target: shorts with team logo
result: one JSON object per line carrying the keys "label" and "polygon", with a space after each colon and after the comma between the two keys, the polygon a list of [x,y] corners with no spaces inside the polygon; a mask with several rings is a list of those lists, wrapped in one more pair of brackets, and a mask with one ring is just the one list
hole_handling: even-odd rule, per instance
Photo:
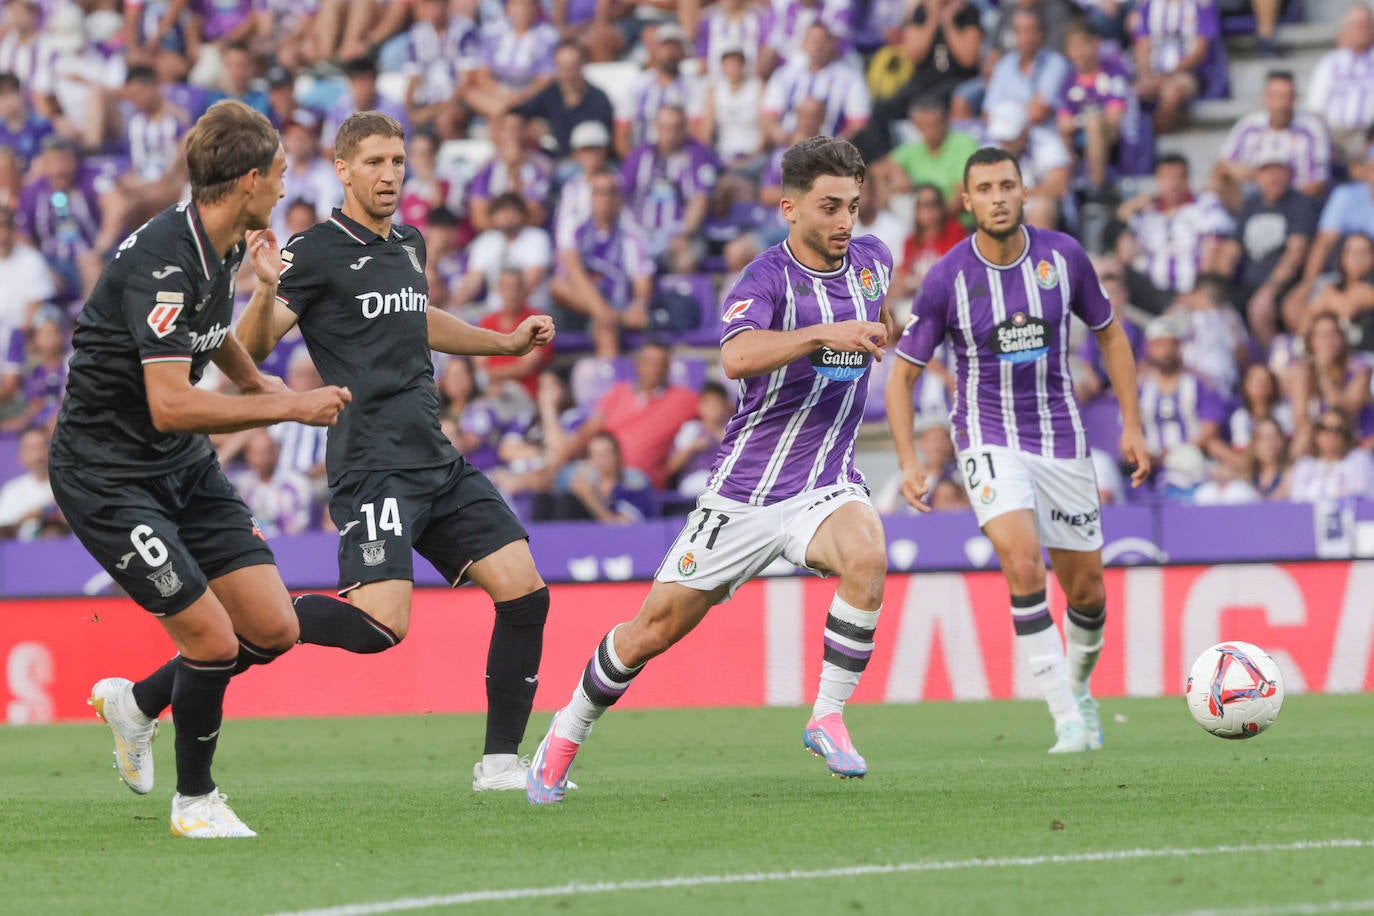
{"label": "shorts with team logo", "polygon": [[73,531],[91,555],[132,599],[155,616],[171,616],[190,606],[204,594],[210,581],[244,567],[276,563],[273,555],[248,508],[224,474],[213,454],[175,471],[148,478],[111,477],[86,467],[51,467],[50,475],[54,496]]}
{"label": "shorts with team logo", "polygon": [[[806,568],[806,549],[823,521],[840,507],[853,501],[871,505],[867,488],[857,484],[841,484],[808,491],[769,506],[756,506],[732,500],[710,491],[702,495],[656,574],[656,581],[677,583],[706,592],[728,584],[727,598],[780,557],[799,567]],[[820,576],[825,571],[811,569]]]}
{"label": "shorts with team logo", "polygon": [[980,526],[1007,512],[1025,509],[1033,511],[1042,546],[1077,551],[1099,551],[1103,544],[1099,490],[1091,458],[1048,458],[1027,452],[994,445],[965,450],[958,454],[958,463],[964,484]]}
{"label": "shorts with team logo", "polygon": [[479,471],[462,459],[441,467],[384,471],[356,471],[344,475],[331,494],[329,513],[339,532],[339,594],[376,581],[414,579],[412,549],[425,558],[454,586],[460,584],[469,566],[510,543],[529,536],[495,486]]}

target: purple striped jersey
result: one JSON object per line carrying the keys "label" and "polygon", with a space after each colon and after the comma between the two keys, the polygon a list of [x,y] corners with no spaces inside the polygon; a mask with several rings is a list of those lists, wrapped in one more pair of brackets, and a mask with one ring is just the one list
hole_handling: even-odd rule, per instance
{"label": "purple striped jersey", "polygon": [[[863,477],[854,464],[855,441],[869,391],[868,353],[841,353],[824,347],[765,375],[740,380],[737,406],[715,460],[707,488],[727,498],[753,505],[769,505],[814,489],[844,483],[863,483]],[[893,261],[887,247],[874,236],[852,238],[847,256],[838,269],[823,273],[806,268],[793,256],[785,240],[752,260],[724,301],[722,344],[748,329],[788,331],[819,324],[856,320],[877,321],[890,283]]]}
{"label": "purple striped jersey", "polygon": [[1211,0],[1146,0],[1136,7],[1137,23],[1134,33],[1136,39],[1148,37],[1150,41],[1150,64],[1156,73],[1170,73],[1177,69],[1182,60],[1192,52],[1200,39],[1214,42],[1220,39],[1220,20],[1218,8]]}
{"label": "purple striped jersey", "polygon": [[1088,456],[1084,428],[1073,394],[1069,365],[1070,318],[1076,314],[1096,332],[1112,322],[1113,310],[1083,249],[1075,239],[1061,233],[1023,226],[1024,252],[1012,265],[997,266],[983,258],[971,236],[942,257],[927,274],[897,348],[898,356],[924,367],[939,344],[948,339],[954,362],[956,383],[951,418],[954,444],[960,450],[995,444],[1052,458],[1079,458]]}
{"label": "purple striped jersey", "polygon": [[1330,135],[1322,116],[1299,110],[1287,126],[1279,128],[1272,127],[1266,110],[1243,116],[1232,128],[1218,153],[1219,159],[1237,162],[1256,167],[1274,156],[1288,162],[1293,172],[1293,184],[1298,187],[1317,181],[1324,182],[1330,180],[1332,152]]}
{"label": "purple striped jersey", "polygon": [[1322,115],[1331,130],[1362,130],[1374,122],[1374,49],[1358,52],[1348,48],[1337,48],[1321,58],[1314,69],[1309,82],[1305,108]]}
{"label": "purple striped jersey", "polygon": [[540,77],[553,75],[553,53],[560,40],[558,30],[546,23],[537,23],[523,33],[517,33],[504,19],[484,28],[479,53],[484,65],[495,80],[507,86],[518,89],[528,86]]}

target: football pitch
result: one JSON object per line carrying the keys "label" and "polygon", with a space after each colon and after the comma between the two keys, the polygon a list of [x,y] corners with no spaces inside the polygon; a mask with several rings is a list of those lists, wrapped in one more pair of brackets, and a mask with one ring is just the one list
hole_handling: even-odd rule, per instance
{"label": "football pitch", "polygon": [[[159,780],[151,796],[133,796],[111,770],[109,732],[102,724],[0,728],[0,913],[217,914],[444,912],[487,914],[713,913],[804,914],[1287,914],[1374,911],[1374,700],[1371,696],[1289,696],[1277,725],[1253,741],[1216,740],[1193,725],[1181,698],[1102,701],[1107,747],[1093,754],[1051,758],[1052,729],[1042,704],[1026,702],[853,706],[846,719],[872,770],[865,781],[838,781],[801,747],[802,709],[614,711],[603,720],[572,771],[581,787],[561,805],[532,809],[520,793],[473,793],[469,783],[483,733],[479,716],[227,721],[215,774],[235,809],[261,836],[247,840],[191,841],[170,837],[167,820],[174,780],[171,723],[155,745]],[[536,712],[529,747],[549,719]]]}

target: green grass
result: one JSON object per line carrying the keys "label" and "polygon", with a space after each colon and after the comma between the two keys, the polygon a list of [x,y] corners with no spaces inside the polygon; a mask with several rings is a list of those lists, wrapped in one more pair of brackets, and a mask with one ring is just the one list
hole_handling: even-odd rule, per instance
{"label": "green grass", "polygon": [[[873,771],[864,782],[834,780],[799,745],[805,713],[796,709],[612,712],[599,726],[572,772],[583,787],[560,806],[531,809],[520,793],[474,794],[469,777],[481,740],[481,718],[444,716],[316,720],[235,721],[226,724],[215,774],[240,815],[261,834],[257,840],[196,842],[171,838],[166,827],[173,771],[171,725],[156,745],[159,784],[149,797],[129,794],[109,767],[109,732],[100,724],[0,729],[0,913],[259,913],[484,890],[888,864],[1352,838],[1374,840],[1374,696],[1290,696],[1279,724],[1256,740],[1227,743],[1193,726],[1180,699],[1103,701],[1107,749],[1067,759],[1044,754],[1053,737],[1042,703],[999,703],[853,707],[846,718]],[[1374,846],[934,869],[887,874],[631,890],[469,904],[449,910],[485,914],[560,913],[957,913],[1176,913],[1207,908],[1271,908],[1374,899]],[[531,723],[531,747],[549,720],[542,712]]]}

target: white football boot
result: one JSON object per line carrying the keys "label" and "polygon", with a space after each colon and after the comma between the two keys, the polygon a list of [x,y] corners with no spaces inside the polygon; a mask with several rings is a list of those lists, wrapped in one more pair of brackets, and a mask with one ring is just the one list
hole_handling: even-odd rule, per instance
{"label": "white football boot", "polygon": [[171,833],[175,836],[196,839],[254,837],[258,835],[243,823],[227,804],[227,796],[216,789],[205,795],[193,796],[173,795],[170,823]]}
{"label": "white football boot", "polygon": [[150,792],[154,785],[154,760],[150,745],[158,733],[158,721],[148,717],[137,707],[132,694],[132,682],[123,678],[107,678],[99,681],[93,686],[88,703],[111,729],[114,737],[114,767],[122,780],[133,792],[141,795]]}

